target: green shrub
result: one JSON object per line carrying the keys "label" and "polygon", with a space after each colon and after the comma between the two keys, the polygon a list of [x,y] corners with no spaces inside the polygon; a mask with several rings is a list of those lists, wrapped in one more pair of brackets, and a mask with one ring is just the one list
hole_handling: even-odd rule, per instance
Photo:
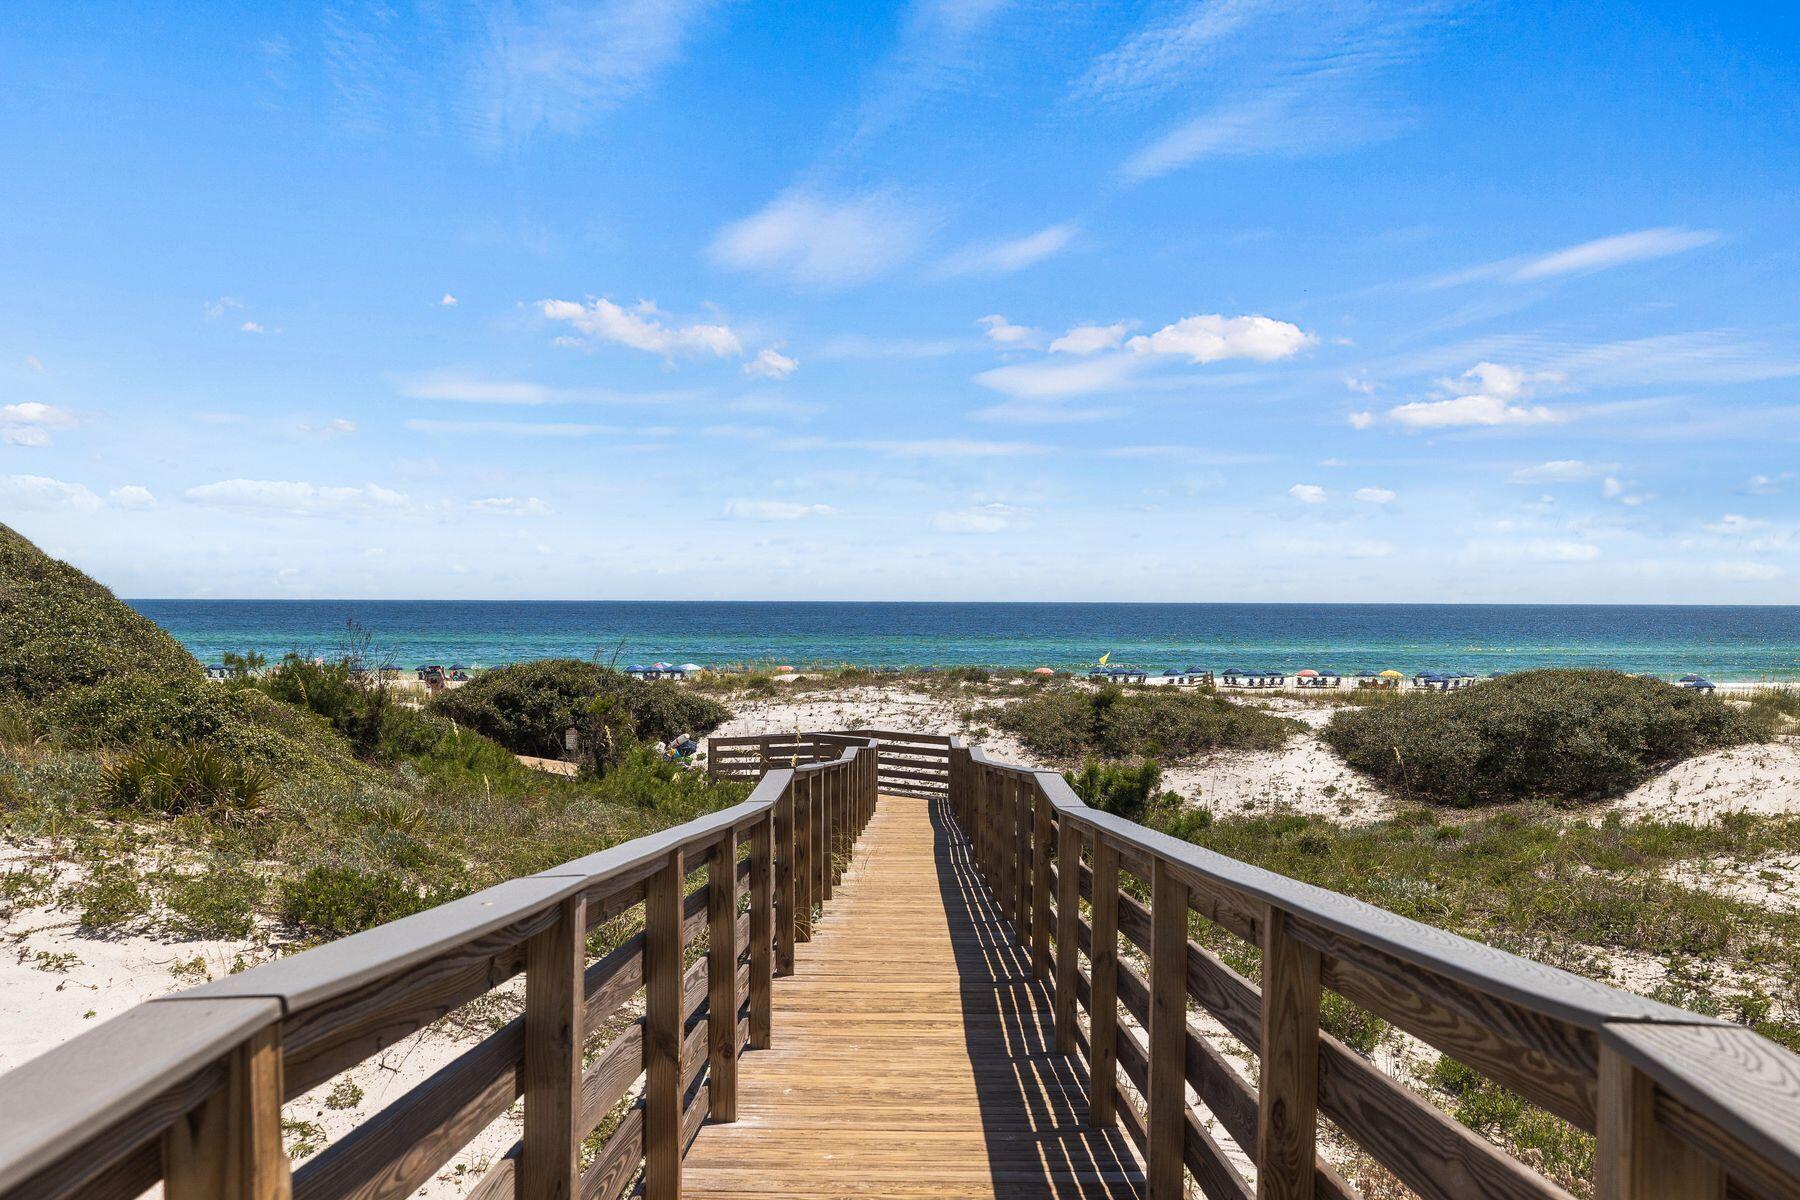
{"label": "green shrub", "polygon": [[1395,703],[1337,711],[1324,732],[1325,740],[1352,765],[1413,796],[1460,805],[1528,799],[1581,802],[1621,795],[1666,765],[1703,752],[1752,740],[1757,735],[1748,716],[1713,697],[1640,677],[1599,670],[1537,670],[1491,680],[1454,694],[1408,694]]}
{"label": "green shrub", "polygon": [[1096,689],[1068,686],[1050,689],[982,715],[1018,737],[1033,751],[1053,760],[1079,759],[1093,754],[1105,758],[1152,757],[1175,760],[1216,749],[1272,749],[1286,743],[1298,724],[1221,698],[1161,688],[1127,691],[1108,685]]}
{"label": "green shrub", "polygon": [[117,807],[155,812],[168,816],[177,816],[218,807],[240,816],[258,806],[269,785],[267,776],[259,770],[234,761],[205,743],[192,742],[169,746],[152,744],[108,766],[103,775],[103,792],[108,802]]}
{"label": "green shrub", "polygon": [[198,939],[246,939],[254,930],[254,919],[263,902],[266,891],[264,879],[250,870],[231,867],[216,867],[196,875],[174,877],[164,889],[163,900],[169,910],[169,925],[177,937]]}
{"label": "green shrub", "polygon": [[372,871],[353,866],[319,864],[308,868],[297,878],[282,881],[278,908],[285,921],[326,938],[349,935],[430,908],[448,897],[424,894],[395,873]]}
{"label": "green shrub", "polygon": [[1178,808],[1180,803],[1177,795],[1160,791],[1161,769],[1153,759],[1134,763],[1104,764],[1089,758],[1078,772],[1065,772],[1064,777],[1082,801],[1091,807],[1137,822],[1143,822],[1154,808]]}
{"label": "green shrub", "polygon": [[38,703],[75,688],[93,685],[126,674],[143,674],[162,679],[202,679],[201,666],[165,631],[118,600],[106,588],[73,567],[50,558],[10,528],[0,524],[0,695]]}
{"label": "green shrub", "polygon": [[141,918],[149,912],[150,900],[135,872],[125,865],[115,863],[97,866],[83,882],[74,889],[71,899],[81,907],[81,925],[95,929],[110,929]]}
{"label": "green shrub", "polygon": [[436,711],[497,741],[514,753],[557,758],[564,752],[564,731],[571,726],[578,728],[590,750],[612,732],[615,739],[667,740],[685,732],[702,737],[730,718],[730,711],[718,702],[669,681],[647,682],[595,664],[573,659],[551,659],[516,664],[484,672],[463,687],[442,693],[433,703]]}

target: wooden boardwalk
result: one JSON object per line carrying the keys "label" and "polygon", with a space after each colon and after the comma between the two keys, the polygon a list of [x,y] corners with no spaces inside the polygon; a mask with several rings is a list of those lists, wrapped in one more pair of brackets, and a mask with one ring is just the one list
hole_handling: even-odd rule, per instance
{"label": "wooden boardwalk", "polygon": [[797,973],[775,981],[773,1048],[743,1055],[736,1122],[703,1126],[686,1159],[684,1196],[698,1200],[732,1197],[1136,1197],[1144,1192],[1141,1163],[1122,1130],[1094,1130],[1085,1124],[1087,1079],[1079,1059],[1054,1053],[1050,1000],[967,861],[967,843],[936,801],[884,797],[811,942],[798,946]]}

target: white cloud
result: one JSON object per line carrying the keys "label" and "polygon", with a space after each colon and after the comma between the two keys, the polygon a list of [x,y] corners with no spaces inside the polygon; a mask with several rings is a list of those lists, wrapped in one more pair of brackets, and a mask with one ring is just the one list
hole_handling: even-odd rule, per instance
{"label": "white cloud", "polygon": [[1013,518],[1023,510],[1002,503],[990,503],[955,511],[937,513],[931,519],[931,527],[940,532],[956,534],[982,535],[999,533],[1010,527]]}
{"label": "white cloud", "polygon": [[1323,487],[1311,484],[1296,484],[1288,489],[1288,494],[1303,503],[1310,504],[1322,503],[1327,497],[1327,493]]}
{"label": "white cloud", "polygon": [[487,35],[481,42],[472,78],[475,116],[487,141],[520,143],[541,127],[555,133],[577,133],[598,117],[647,92],[658,76],[680,58],[686,45],[715,6],[712,0],[612,0],[576,5],[527,1],[487,8]]}
{"label": "white cloud", "polygon": [[19,474],[0,476],[0,500],[4,501],[7,508],[37,510],[72,510],[86,512],[99,509],[101,501],[92,490],[81,484],[73,484],[40,475]]}
{"label": "white cloud", "polygon": [[1176,355],[1186,357],[1191,364],[1202,364],[1231,359],[1245,359],[1268,362],[1291,356],[1315,340],[1295,325],[1261,316],[1243,316],[1227,318],[1219,314],[1188,316],[1149,335],[1134,337],[1126,344],[1138,355]]}
{"label": "white cloud", "polygon": [[23,360],[25,366],[34,373],[39,374],[47,374],[47,369],[42,361],[35,355],[27,354]]}
{"label": "white cloud", "polygon": [[1538,386],[1558,382],[1562,377],[1556,372],[1530,372],[1490,362],[1480,362],[1457,379],[1439,381],[1439,389],[1456,394],[1446,399],[1406,403],[1389,410],[1388,418],[1412,429],[1431,429],[1555,423],[1564,419],[1562,415],[1544,406],[1515,403],[1531,396]]}
{"label": "white cloud", "polygon": [[1366,411],[1352,411],[1348,416],[1348,422],[1353,429],[1365,430],[1371,427],[1375,420],[1374,412]]}
{"label": "white cloud", "polygon": [[467,506],[470,510],[481,514],[514,517],[539,517],[551,515],[554,509],[537,497],[519,497],[507,496],[483,498],[470,501]]}
{"label": "white cloud", "polygon": [[1783,568],[1772,564],[1750,561],[1717,562],[1712,568],[1713,574],[1723,580],[1734,582],[1760,582],[1774,580],[1784,575]]}
{"label": "white cloud", "polygon": [[1631,263],[1670,256],[1712,243],[1719,238],[1718,232],[1670,227],[1661,227],[1610,236],[1575,245],[1532,259],[1513,272],[1510,277],[1518,282],[1603,270]]}
{"label": "white cloud", "polygon": [[1766,520],[1747,517],[1741,514],[1727,513],[1717,521],[1705,524],[1704,528],[1708,531],[1717,534],[1730,536],[1741,535],[1767,528],[1770,524]]}
{"label": "white cloud", "polygon": [[1114,349],[1122,345],[1129,326],[1123,322],[1107,325],[1086,325],[1073,327],[1064,334],[1051,342],[1048,348],[1051,352],[1079,355],[1088,355],[1104,350]]}
{"label": "white cloud", "polygon": [[453,294],[446,292],[439,301],[440,306],[447,307],[456,307],[459,303],[458,298]]}
{"label": "white cloud", "polygon": [[1784,486],[1792,482],[1796,477],[1794,472],[1783,472],[1775,476],[1760,474],[1751,476],[1746,482],[1744,490],[1752,495],[1773,495],[1781,493]]}
{"label": "white cloud", "polygon": [[267,332],[264,326],[256,322],[247,320],[240,325],[240,331],[245,333],[256,334],[262,334]]}
{"label": "white cloud", "polygon": [[686,326],[665,324],[660,318],[665,316],[652,301],[641,300],[629,310],[603,297],[584,305],[579,302],[553,299],[539,301],[537,307],[546,318],[567,323],[588,341],[616,343],[671,359],[681,355],[731,357],[744,353],[738,334],[723,324],[698,323]]}
{"label": "white cloud", "polygon": [[1392,490],[1378,487],[1362,487],[1353,493],[1354,499],[1358,501],[1380,505],[1388,504],[1397,498],[1397,493]]}
{"label": "white cloud", "polygon": [[910,440],[874,440],[846,443],[849,447],[903,458],[952,458],[1015,457],[1039,454],[1047,450],[1046,446],[1033,443],[989,441],[945,438]]}
{"label": "white cloud", "polygon": [[300,424],[295,428],[300,435],[322,438],[328,438],[347,435],[356,432],[358,427],[354,422],[346,418],[336,418],[320,425]]}
{"label": "white cloud", "polygon": [[1015,398],[1039,400],[1065,398],[1113,390],[1129,384],[1138,373],[1142,364],[1140,359],[1129,353],[1102,355],[1070,362],[1037,362],[1012,364],[984,371],[975,376],[976,383]]}
{"label": "white cloud", "polygon": [[66,410],[42,402],[26,401],[0,406],[0,444],[39,447],[52,445],[54,430],[78,425],[78,419]]}
{"label": "white cloud", "polygon": [[842,199],[828,199],[802,191],[790,191],[775,198],[760,211],[723,228],[712,243],[711,254],[716,261],[733,268],[778,276],[804,288],[830,290],[866,283],[913,259],[931,223],[924,211],[886,191],[874,191]]}
{"label": "white cloud", "polygon": [[203,304],[203,312],[207,319],[216,320],[225,316],[229,311],[243,309],[244,303],[240,297],[225,296]]}
{"label": "white cloud", "polygon": [[1080,230],[1075,223],[1061,223],[1016,239],[996,243],[968,246],[948,256],[932,273],[941,277],[972,275],[991,276],[1009,274],[1050,258],[1065,249]]}
{"label": "white cloud", "polygon": [[138,485],[126,485],[111,490],[108,494],[108,500],[114,507],[132,510],[141,510],[153,507],[156,502],[154,495],[146,488]]}
{"label": "white cloud", "polygon": [[233,479],[188,488],[183,495],[191,502],[219,508],[268,511],[301,516],[324,515],[347,516],[404,511],[411,506],[407,495],[371,483],[361,486],[325,486],[306,482]]}
{"label": "white cloud", "polygon": [[1587,481],[1618,469],[1618,464],[1599,464],[1576,460],[1549,460],[1535,466],[1515,470],[1509,477],[1509,481],[1516,484],[1571,483]]}
{"label": "white cloud", "polygon": [[1036,329],[1011,323],[1002,314],[991,314],[977,319],[976,324],[984,329],[985,336],[996,345],[1009,348],[1030,348],[1037,344],[1041,335]]}
{"label": "white cloud", "polygon": [[744,364],[743,372],[747,375],[775,380],[785,379],[792,375],[799,365],[796,359],[782,354],[773,348],[766,348],[759,352],[754,359]]}
{"label": "white cloud", "polygon": [[606,389],[559,387],[523,380],[489,379],[453,370],[441,370],[396,378],[398,394],[409,398],[450,402],[510,405],[539,405],[573,403],[618,404],[659,404],[693,399],[698,393],[691,390],[671,390],[641,393],[626,393]]}
{"label": "white cloud", "polygon": [[807,504],[776,500],[733,499],[724,506],[723,515],[731,519],[766,522],[799,520],[807,517],[829,515],[837,510],[826,504]]}
{"label": "white cloud", "polygon": [[404,428],[415,432],[450,435],[497,436],[532,438],[568,438],[621,433],[621,427],[607,425],[563,422],[487,421],[464,421],[415,418],[404,422]]}
{"label": "white cloud", "polygon": [[1592,544],[1560,540],[1534,540],[1525,545],[1526,556],[1542,561],[1565,562],[1590,561],[1600,557],[1600,548]]}
{"label": "white cloud", "polygon": [[1282,539],[1264,544],[1273,553],[1284,557],[1304,559],[1338,559],[1361,560],[1392,557],[1397,549],[1393,543],[1383,540],[1353,539]]}

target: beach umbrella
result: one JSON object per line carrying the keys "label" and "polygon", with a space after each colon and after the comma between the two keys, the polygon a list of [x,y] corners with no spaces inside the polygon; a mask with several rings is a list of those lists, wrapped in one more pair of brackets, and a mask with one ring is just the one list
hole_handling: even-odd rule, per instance
{"label": "beach umbrella", "polygon": [[683,663],[678,669],[685,672],[688,671],[698,672],[704,669],[700,665],[692,663]]}
{"label": "beach umbrella", "polygon": [[1699,682],[1703,681],[1703,677],[1695,674],[1689,674],[1681,677],[1679,682]]}
{"label": "beach umbrella", "polygon": [[652,664],[652,669],[661,670],[665,670],[670,668],[671,664],[661,661]]}
{"label": "beach umbrella", "polygon": [[1303,669],[1296,673],[1296,678],[1319,678],[1320,672],[1312,669]]}
{"label": "beach umbrella", "polygon": [[1054,670],[1046,666],[1033,669],[1032,674],[1040,676],[1047,676],[1055,674]]}
{"label": "beach umbrella", "polygon": [[1405,677],[1402,673],[1396,670],[1388,669],[1380,672],[1378,677],[1398,679]]}
{"label": "beach umbrella", "polygon": [[775,669],[776,672],[781,673],[793,672],[794,668],[790,665],[778,665]]}

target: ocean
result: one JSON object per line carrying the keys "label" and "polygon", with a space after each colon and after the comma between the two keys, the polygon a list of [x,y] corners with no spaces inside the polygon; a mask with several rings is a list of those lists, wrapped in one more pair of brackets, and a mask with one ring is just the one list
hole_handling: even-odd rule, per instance
{"label": "ocean", "polygon": [[1697,672],[1719,681],[1800,680],[1800,606],[1707,606],[995,603],[142,600],[128,601],[208,662],[226,651],[258,651],[272,660],[290,651],[328,655],[345,643],[346,622],[353,620],[368,632],[374,653],[405,668],[428,662],[483,667],[542,657],[567,656],[627,664],[661,661],[719,666],[741,664],[1047,667],[1077,669],[1109,653],[1111,662],[1158,670],[1187,667],[1295,670],[1502,672],[1544,666],[1602,667],[1671,676]]}

